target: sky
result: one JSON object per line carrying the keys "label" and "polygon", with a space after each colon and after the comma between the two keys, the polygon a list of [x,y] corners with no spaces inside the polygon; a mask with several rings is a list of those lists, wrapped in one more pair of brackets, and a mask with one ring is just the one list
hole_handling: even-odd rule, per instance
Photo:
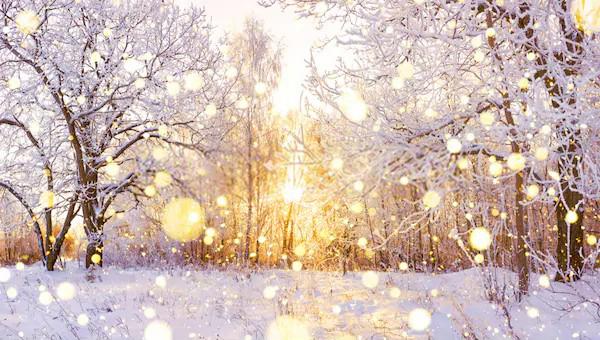
{"label": "sky", "polygon": [[266,29],[275,39],[281,41],[285,49],[282,68],[282,75],[279,88],[275,94],[275,106],[281,110],[285,110],[298,108],[303,89],[302,84],[308,72],[305,61],[310,56],[310,48],[315,42],[326,35],[315,28],[314,22],[307,19],[298,19],[292,10],[283,11],[281,7],[276,6],[265,8],[259,5],[256,0],[175,0],[179,4],[186,5],[193,4],[206,8],[207,14],[220,31],[228,31],[232,32],[239,31],[246,17],[253,16],[263,21]]}

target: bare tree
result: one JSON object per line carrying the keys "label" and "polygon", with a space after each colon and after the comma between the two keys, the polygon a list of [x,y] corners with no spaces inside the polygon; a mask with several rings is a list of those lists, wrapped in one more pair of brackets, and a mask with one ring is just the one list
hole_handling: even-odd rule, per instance
{"label": "bare tree", "polygon": [[235,89],[239,99],[229,113],[235,123],[227,137],[222,149],[229,159],[223,162],[231,176],[232,190],[242,201],[245,208],[244,235],[240,257],[246,262],[250,259],[252,239],[252,232],[255,228],[257,235],[254,241],[258,240],[261,228],[266,218],[263,202],[271,190],[273,183],[270,166],[274,167],[277,160],[275,159],[280,137],[272,110],[272,93],[279,80],[280,70],[281,48],[275,43],[258,20],[248,18],[241,32],[232,36],[228,44],[228,61],[235,69],[238,75],[238,82]]}

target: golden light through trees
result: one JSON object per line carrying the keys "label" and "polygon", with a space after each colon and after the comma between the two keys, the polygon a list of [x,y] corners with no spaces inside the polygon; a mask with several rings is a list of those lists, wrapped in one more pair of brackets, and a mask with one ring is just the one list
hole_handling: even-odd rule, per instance
{"label": "golden light through trees", "polygon": [[254,89],[255,93],[259,96],[262,96],[267,92],[268,88],[266,84],[262,82],[257,82],[255,85]]}
{"label": "golden light through trees", "polygon": [[594,0],[572,0],[571,3],[571,13],[573,18],[579,29],[589,33],[596,32],[600,32],[600,1]]}
{"label": "golden light through trees", "polygon": [[294,254],[300,258],[306,255],[306,247],[304,244],[300,244],[294,248]]}
{"label": "golden light through trees", "polygon": [[573,224],[577,222],[579,218],[579,217],[576,211],[572,210],[569,210],[566,214],[564,220],[569,224]]}
{"label": "golden light through trees", "polygon": [[221,195],[217,197],[216,202],[217,206],[222,207],[226,207],[228,205],[228,201],[226,196],[222,195]]}
{"label": "golden light through trees", "polygon": [[478,227],[471,230],[469,236],[469,243],[472,248],[479,251],[487,250],[492,243],[492,238],[490,232],[486,228],[482,227]]}
{"label": "golden light through trees", "polygon": [[437,207],[440,203],[442,199],[442,198],[438,192],[433,190],[428,190],[423,197],[423,203],[426,208],[431,209]]}
{"label": "golden light through trees", "polygon": [[288,182],[283,186],[282,191],[283,196],[286,203],[295,203],[299,202],[302,198],[304,192],[304,188],[300,186],[290,182]]}
{"label": "golden light through trees", "polygon": [[530,85],[529,82],[529,81],[525,76],[518,81],[518,87],[523,91],[528,89]]}
{"label": "golden light through trees", "polygon": [[[8,153],[0,155],[0,205],[22,208],[10,225],[24,223],[42,249],[34,260],[64,266],[60,249],[53,261],[49,255],[61,235],[75,231],[83,238],[74,248],[86,250],[85,262],[102,275],[115,263],[172,264],[240,271],[270,271],[258,279],[237,275],[267,307],[279,312],[243,329],[246,338],[309,339],[326,335],[308,325],[303,303],[319,299],[319,321],[340,329],[339,338],[362,333],[338,323],[354,313],[387,333],[387,303],[411,300],[398,316],[398,336],[434,336],[444,324],[430,324],[446,317],[463,332],[472,332],[454,312],[439,309],[435,300],[447,300],[451,293],[442,286],[446,273],[464,271],[484,278],[482,299],[509,304],[516,300],[523,308],[507,308],[523,317],[546,321],[547,308],[535,309],[526,296],[536,289],[547,297],[551,280],[574,280],[577,275],[596,269],[599,180],[595,154],[600,126],[590,115],[596,112],[598,65],[598,5],[590,0],[573,0],[567,11],[529,1],[521,7],[506,1],[485,1],[478,7],[469,2],[405,1],[319,1],[275,0],[296,15],[314,17],[324,26],[348,18],[344,26],[312,46],[303,97],[288,98],[277,92],[287,71],[296,65],[284,65],[278,43],[251,18],[240,33],[212,34],[209,12],[198,6],[196,21],[185,7],[158,0],[120,7],[65,1],[65,8],[23,9],[20,2],[7,13],[0,91],[4,94],[6,111],[0,112],[0,137],[6,137]],[[149,300],[136,310],[146,340],[180,337],[180,324],[159,320],[172,305],[162,303],[179,287],[173,273],[151,273]],[[61,301],[79,300],[75,281],[66,281],[35,292],[33,300],[40,309],[56,309]],[[224,285],[218,296],[192,302],[189,312],[224,304],[227,314],[246,300],[235,288]],[[348,286],[331,285],[330,298],[343,289],[344,300],[325,301],[326,293],[304,294],[309,282],[332,281],[328,271],[337,271]],[[494,288],[499,270],[506,271],[515,294]],[[90,329],[107,323],[92,312],[77,323]],[[407,286],[416,277],[436,276],[435,285]],[[92,18],[90,25],[57,26],[57,19],[77,23]],[[581,259],[580,270],[558,270]],[[201,331],[185,329],[190,337],[200,337]],[[338,59],[328,48],[344,49]],[[12,298],[25,296],[20,285]],[[498,333],[511,334],[500,322]],[[581,258],[571,249],[574,239]],[[277,100],[288,101],[283,110]]]}
{"label": "golden light through trees", "polygon": [[99,254],[93,254],[91,257],[91,262],[95,264],[99,264],[100,263],[102,258],[101,257]]}
{"label": "golden light through trees", "polygon": [[363,213],[364,209],[364,205],[360,202],[352,202],[349,206],[349,210],[354,214],[359,214]]}
{"label": "golden light through trees", "polygon": [[540,191],[539,186],[535,184],[531,184],[526,187],[526,192],[528,199],[532,199],[536,197],[539,193]]}
{"label": "golden light through trees", "polygon": [[449,138],[446,145],[448,152],[450,152],[452,154],[459,154],[462,149],[462,145],[459,139],[455,138]]}
{"label": "golden light through trees", "polygon": [[521,153],[512,153],[508,156],[506,164],[509,168],[510,169],[514,171],[519,171],[525,168],[526,164],[526,160]]}
{"label": "golden light through trees", "polygon": [[172,182],[172,176],[166,171],[159,171],[155,174],[154,179],[154,183],[157,188],[161,188],[168,187]]}
{"label": "golden light through trees", "polygon": [[344,165],[344,163],[343,159],[339,158],[334,158],[332,161],[331,159],[330,168],[335,171],[339,171],[343,169]]}
{"label": "golden light through trees", "polygon": [[193,240],[198,239],[202,233],[205,226],[205,219],[204,210],[198,202],[190,198],[175,198],[164,207],[161,218],[161,226],[164,232],[172,239],[182,242],[187,242]]}
{"label": "golden light through trees", "polygon": [[158,192],[155,186],[153,185],[149,185],[144,188],[144,194],[148,197],[154,197]]}
{"label": "golden light through trees", "polygon": [[489,164],[488,171],[490,175],[490,176],[497,177],[501,175],[503,170],[503,168],[502,164],[496,161],[494,161]]}
{"label": "golden light through trees", "polygon": [[360,181],[355,181],[353,184],[353,189],[359,193],[363,191],[365,186],[363,181],[358,180]]}
{"label": "golden light through trees", "polygon": [[597,243],[597,237],[595,235],[591,235],[591,234],[586,237],[586,243],[590,246],[595,246]]}

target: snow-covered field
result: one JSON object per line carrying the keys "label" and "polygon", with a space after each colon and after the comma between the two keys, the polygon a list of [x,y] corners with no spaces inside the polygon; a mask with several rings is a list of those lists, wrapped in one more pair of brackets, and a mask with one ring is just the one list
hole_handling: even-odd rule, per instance
{"label": "snow-covered field", "polygon": [[[568,313],[560,312],[555,308],[576,299],[575,295],[559,293],[555,291],[574,292],[564,285],[552,283],[552,289],[537,288],[523,303],[509,303],[510,328],[501,308],[487,302],[483,297],[481,276],[476,269],[458,273],[438,275],[406,273],[354,273],[342,276],[338,273],[278,271],[244,272],[205,270],[126,270],[110,267],[96,272],[93,280],[73,263],[66,271],[49,273],[37,266],[3,268],[0,272],[0,314],[0,339],[130,339],[167,340],[170,329],[173,339],[389,339],[513,339],[600,339],[600,324],[594,320],[597,310],[593,303],[581,303]],[[423,308],[431,312],[431,324],[425,332],[417,332],[408,328],[408,314],[416,308]],[[579,283],[580,287],[587,289],[586,283]]]}

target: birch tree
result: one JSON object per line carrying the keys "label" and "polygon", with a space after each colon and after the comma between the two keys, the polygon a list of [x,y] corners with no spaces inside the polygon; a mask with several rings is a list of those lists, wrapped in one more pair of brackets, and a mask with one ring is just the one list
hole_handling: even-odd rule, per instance
{"label": "birch tree", "polygon": [[[244,237],[237,237],[241,245],[239,257],[248,262],[252,253],[257,257],[259,244],[258,240],[262,225],[266,222],[265,209],[269,208],[265,200],[272,191],[273,172],[279,137],[271,105],[272,92],[279,80],[281,67],[280,63],[281,49],[256,19],[248,18],[239,34],[233,34],[227,46],[228,61],[237,75],[238,80],[234,90],[238,99],[234,107],[227,112],[233,125],[221,149],[223,158],[221,163],[230,185],[229,192],[234,195],[231,202],[245,209],[239,212],[244,218],[240,219],[244,224],[240,231]],[[252,241],[256,241],[256,252],[251,252]],[[256,237],[252,235],[252,230],[256,230]]]}

